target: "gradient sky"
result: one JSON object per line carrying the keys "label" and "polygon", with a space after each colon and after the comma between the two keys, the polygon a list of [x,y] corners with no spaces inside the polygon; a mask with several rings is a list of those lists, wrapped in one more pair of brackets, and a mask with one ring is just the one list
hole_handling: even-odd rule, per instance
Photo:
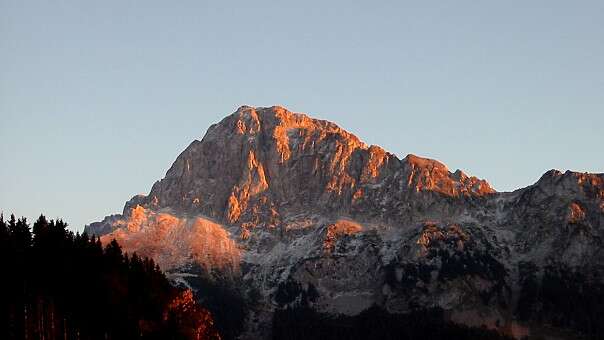
{"label": "gradient sky", "polygon": [[438,159],[450,167],[488,180],[498,190],[507,191],[532,184],[549,168],[604,172],[604,1],[405,1],[379,2],[321,1],[271,2],[261,1],[221,2],[189,1],[0,1],[0,210],[34,219],[41,212],[51,217],[63,217],[75,230],[110,213],[121,212],[124,202],[137,193],[147,193],[154,181],[161,179],[178,154],[194,139],[200,139],[210,125],[244,104],[259,106],[283,105],[291,110],[334,121],[370,144],[378,144],[402,158],[409,153]]}

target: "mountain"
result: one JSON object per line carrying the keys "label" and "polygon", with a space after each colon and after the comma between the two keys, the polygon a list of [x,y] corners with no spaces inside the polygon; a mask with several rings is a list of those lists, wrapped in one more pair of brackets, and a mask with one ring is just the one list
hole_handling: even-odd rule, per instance
{"label": "mountain", "polygon": [[375,145],[368,146],[357,137],[330,122],[316,119],[280,107],[260,108],[245,106],[210,127],[201,141],[195,140],[178,156],[164,178],[154,184],[148,195],[138,195],[126,202],[123,212],[86,226],[87,233],[100,235],[104,243],[116,239],[127,251],[154,258],[176,283],[195,288],[196,277],[206,275],[235,283],[243,296],[255,295],[256,306],[248,311],[244,333],[249,337],[270,336],[270,324],[276,312],[303,305],[318,313],[352,317],[376,306],[389,313],[406,313],[425,308],[440,308],[448,321],[469,326],[484,326],[519,338],[531,334],[564,337],[568,334],[603,334],[596,315],[604,308],[595,303],[604,297],[604,254],[601,247],[604,234],[604,174],[549,171],[534,185],[511,192],[497,192],[485,181],[456,170],[452,172],[441,162],[409,154],[403,160]]}

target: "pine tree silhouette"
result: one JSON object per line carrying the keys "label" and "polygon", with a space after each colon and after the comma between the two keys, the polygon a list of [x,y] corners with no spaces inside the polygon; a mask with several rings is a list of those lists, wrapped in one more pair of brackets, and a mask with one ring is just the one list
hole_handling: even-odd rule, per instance
{"label": "pine tree silhouette", "polygon": [[152,260],[133,254],[131,258],[124,254],[116,241],[112,240],[104,249],[99,238],[85,234],[75,234],[67,229],[67,224],[61,220],[49,220],[42,214],[32,226],[33,235],[25,218],[16,219],[13,214],[7,222],[0,213],[0,266],[4,271],[0,289],[0,339],[214,339],[219,339],[218,333],[214,330],[212,318],[208,311],[198,306],[187,292],[173,287]]}

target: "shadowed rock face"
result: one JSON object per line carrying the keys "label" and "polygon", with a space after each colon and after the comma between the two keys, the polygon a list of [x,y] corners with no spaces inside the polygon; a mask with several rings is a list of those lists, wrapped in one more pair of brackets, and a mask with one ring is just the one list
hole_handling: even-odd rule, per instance
{"label": "shadowed rock face", "polygon": [[[264,315],[257,318],[260,325],[269,319],[267,312],[284,304],[275,300],[284,284],[293,281],[318,296],[309,302],[316,310],[355,315],[374,303],[394,311],[405,311],[414,306],[440,306],[451,312],[451,320],[526,333],[528,329],[516,323],[515,312],[522,281],[519,265],[528,262],[536,264],[537,272],[550,265],[603,272],[602,241],[604,226],[604,175],[550,171],[532,186],[509,193],[496,193],[485,180],[468,176],[459,170],[451,172],[441,162],[412,155],[400,159],[377,146],[369,146],[333,123],[290,112],[281,107],[259,108],[245,106],[210,127],[201,141],[193,141],[178,157],[163,179],[155,183],[147,196],[139,195],[127,202],[122,215],[114,215],[86,227],[87,232],[101,235],[104,242],[116,237],[129,253],[135,251],[155,258],[164,270],[185,272],[190,264],[197,263],[207,270],[237,276],[262,293]],[[249,334],[255,334],[257,324],[248,325]]]}

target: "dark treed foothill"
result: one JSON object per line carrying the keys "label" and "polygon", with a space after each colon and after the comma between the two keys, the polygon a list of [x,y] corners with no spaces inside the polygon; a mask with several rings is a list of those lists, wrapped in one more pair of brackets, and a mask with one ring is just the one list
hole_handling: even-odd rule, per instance
{"label": "dark treed foothill", "polygon": [[466,339],[481,340],[510,340],[514,339],[494,331],[476,327],[474,328],[443,321],[442,310],[438,309],[416,311],[406,314],[395,314],[389,313],[375,306],[370,308],[355,316],[336,316],[319,313],[303,305],[279,310],[274,314],[273,325],[273,339],[328,339],[355,339],[412,340],[416,339],[429,340],[462,340]]}

